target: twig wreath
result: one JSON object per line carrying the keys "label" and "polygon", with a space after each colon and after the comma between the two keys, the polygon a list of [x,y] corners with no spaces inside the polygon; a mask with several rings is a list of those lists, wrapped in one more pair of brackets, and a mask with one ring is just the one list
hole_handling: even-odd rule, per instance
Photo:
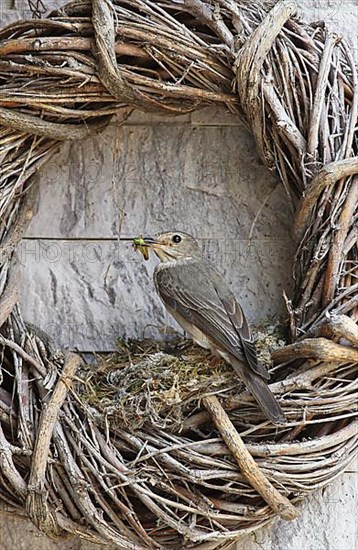
{"label": "twig wreath", "polygon": [[[19,21],[0,30],[0,239],[0,342],[1,372],[0,405],[0,500],[2,509],[26,515],[47,535],[60,538],[70,534],[132,550],[155,548],[222,548],[278,515],[289,520],[297,516],[297,504],[311,491],[323,487],[339,475],[357,454],[357,381],[358,363],[357,300],[357,224],[358,164],[357,149],[358,78],[349,46],[321,23],[306,25],[297,19],[294,1],[280,1],[275,6],[242,0],[94,0],[73,2],[42,20]],[[111,421],[89,404],[77,390],[75,373],[81,362],[76,354],[54,352],[45,335],[25,325],[19,309],[16,247],[31,216],[36,193],[36,175],[40,167],[55,153],[61,141],[81,139],[106,126],[115,113],[125,113],[128,106],[158,113],[177,114],[220,103],[241,119],[254,134],[260,155],[268,168],[276,170],[296,210],[295,230],[298,244],[293,270],[296,290],[287,302],[291,343],[273,354],[275,382],[271,385],[289,420],[289,425],[276,429],[265,420],[247,392],[227,396],[222,386],[219,399],[208,391],[200,400],[192,399],[180,430],[166,429],[148,423],[133,431]]]}

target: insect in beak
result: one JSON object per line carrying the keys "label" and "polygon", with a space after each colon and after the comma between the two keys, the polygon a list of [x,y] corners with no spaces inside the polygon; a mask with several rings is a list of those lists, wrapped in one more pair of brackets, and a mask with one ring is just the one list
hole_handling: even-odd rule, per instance
{"label": "insect in beak", "polygon": [[157,244],[157,242],[154,238],[150,237],[146,237],[140,236],[133,239],[133,245],[135,249],[135,250],[139,250],[143,256],[145,260],[149,260],[149,249],[153,244]]}
{"label": "insect in beak", "polygon": [[138,237],[134,237],[133,242],[133,246],[134,250],[139,250],[145,260],[149,260],[149,243],[147,243],[147,237],[142,238],[142,234]]}
{"label": "insect in beak", "polygon": [[122,237],[118,240],[132,242],[134,249],[139,251],[143,256],[145,260],[149,260],[149,251],[150,247],[156,244],[161,244],[157,240],[150,236],[144,237],[141,235],[137,237]]}

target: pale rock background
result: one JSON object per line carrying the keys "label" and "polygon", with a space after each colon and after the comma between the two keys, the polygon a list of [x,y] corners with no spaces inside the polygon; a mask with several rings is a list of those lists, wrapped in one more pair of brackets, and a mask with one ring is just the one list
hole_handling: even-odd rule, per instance
{"label": "pale rock background", "polygon": [[[156,261],[144,262],[128,245],[117,243],[118,234],[129,235],[174,228],[186,230],[198,237],[207,256],[216,263],[243,304],[250,321],[257,321],[269,315],[275,318],[284,312],[282,293],[291,289],[290,263],[295,249],[291,236],[292,216],[287,199],[274,177],[260,163],[251,137],[232,116],[220,109],[208,109],[188,116],[173,118],[154,117],[134,112],[121,128],[114,121],[101,135],[80,144],[66,145],[42,171],[38,212],[21,245],[19,254],[23,267],[23,284],[22,307],[25,318],[50,333],[58,344],[85,351],[114,349],[117,337],[164,337],[179,328],[166,314],[154,293],[151,274]],[[353,550],[358,548],[357,462],[348,467],[347,472],[326,489],[313,494],[303,505],[301,517],[293,522],[279,521],[239,540],[237,550]],[[0,549],[7,550],[94,550],[99,547],[77,540],[56,543],[46,538],[26,520],[4,515],[0,517]],[[306,21],[323,19],[335,30],[348,38],[358,60],[358,3],[353,0],[306,0],[297,2]],[[31,15],[26,0],[0,0],[0,26]],[[44,1],[48,8],[63,5],[61,0]]]}

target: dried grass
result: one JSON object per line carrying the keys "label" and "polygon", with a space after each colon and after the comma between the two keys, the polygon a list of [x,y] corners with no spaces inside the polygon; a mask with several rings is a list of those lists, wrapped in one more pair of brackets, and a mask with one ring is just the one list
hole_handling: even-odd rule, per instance
{"label": "dried grass", "polygon": [[[95,408],[110,423],[132,431],[142,428],[167,430],[180,433],[186,420],[200,410],[201,399],[209,395],[217,395],[229,402],[240,392],[244,391],[244,386],[230,366],[191,342],[179,340],[164,343],[149,341],[129,342],[119,341],[119,351],[105,358],[98,358],[95,367],[88,365],[79,371],[78,375],[83,382],[79,384],[76,390],[84,401]],[[278,326],[261,323],[255,339],[260,362],[271,368],[271,351],[284,347],[284,342],[274,330],[280,330]]]}

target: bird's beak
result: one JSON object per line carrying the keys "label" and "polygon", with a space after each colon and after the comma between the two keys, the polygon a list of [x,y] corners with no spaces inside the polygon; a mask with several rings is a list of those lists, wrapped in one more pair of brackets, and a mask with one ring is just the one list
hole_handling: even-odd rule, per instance
{"label": "bird's beak", "polygon": [[143,238],[143,245],[145,246],[152,247],[153,245],[157,245],[161,243],[156,239],[152,237],[148,236],[144,237]]}

